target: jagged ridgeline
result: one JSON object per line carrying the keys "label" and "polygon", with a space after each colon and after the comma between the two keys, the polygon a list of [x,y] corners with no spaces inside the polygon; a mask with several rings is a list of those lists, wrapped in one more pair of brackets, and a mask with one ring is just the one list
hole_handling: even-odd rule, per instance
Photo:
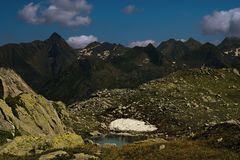
{"label": "jagged ridgeline", "polygon": [[217,68],[228,68],[226,67],[240,68],[240,62],[239,57],[231,54],[225,54],[226,51],[238,46],[239,38],[226,38],[219,46],[215,46],[209,43],[203,44],[191,38],[185,42],[172,39],[162,42],[157,48],[151,44],[145,47],[138,47],[130,48],[117,44],[93,42],[86,47],[81,49],[72,49],[59,34],[53,33],[46,41],[34,41],[30,43],[11,44],[0,47],[0,66],[3,67],[11,68],[19,74],[34,90],[34,91],[43,95],[48,99],[64,101],[69,104],[79,100],[89,98],[96,90],[119,88],[134,88],[141,84],[154,79],[162,77],[177,70],[189,68],[198,68],[202,66]]}

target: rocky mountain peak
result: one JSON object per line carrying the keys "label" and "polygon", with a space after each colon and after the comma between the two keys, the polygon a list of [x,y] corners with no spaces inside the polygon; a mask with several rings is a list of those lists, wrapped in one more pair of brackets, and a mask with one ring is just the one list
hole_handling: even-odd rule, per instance
{"label": "rocky mountain peak", "polygon": [[199,48],[199,46],[200,48],[202,44],[200,44],[202,43],[192,38],[189,38],[185,43],[185,44],[189,49],[190,50],[194,50]]}
{"label": "rocky mountain peak", "polygon": [[56,45],[61,48],[70,48],[70,47],[67,43],[58,33],[55,32],[46,40],[45,41],[49,46]]}
{"label": "rocky mountain peak", "polygon": [[155,46],[151,43],[150,43],[145,47],[151,49],[155,49]]}
{"label": "rocky mountain peak", "polygon": [[219,48],[225,51],[228,50],[235,49],[239,47],[240,47],[240,38],[236,37],[226,37],[218,46]]}
{"label": "rocky mountain peak", "polygon": [[54,32],[55,33],[52,33],[50,37],[49,38],[49,39],[54,40],[62,40],[63,39],[58,33]]}
{"label": "rocky mountain peak", "polygon": [[98,46],[102,45],[101,44],[101,43],[96,41],[94,42],[93,42],[89,44],[84,48],[88,49],[86,48],[92,48]]}

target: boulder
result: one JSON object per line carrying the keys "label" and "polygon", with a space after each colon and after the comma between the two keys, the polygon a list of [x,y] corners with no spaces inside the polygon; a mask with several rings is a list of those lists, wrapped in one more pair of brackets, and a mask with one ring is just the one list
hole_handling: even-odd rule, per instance
{"label": "boulder", "polygon": [[4,154],[12,156],[27,156],[37,154],[41,154],[48,151],[61,149],[68,148],[75,148],[80,146],[84,144],[84,142],[81,136],[72,133],[68,133],[66,134],[56,135],[40,137],[28,136],[21,136],[17,137],[12,141],[0,147],[0,155]]}
{"label": "boulder", "polygon": [[240,74],[238,70],[239,69],[233,69],[233,73],[237,75],[238,76],[240,76]]}
{"label": "boulder", "polygon": [[49,160],[64,159],[69,159],[70,157],[70,156],[67,152],[60,150],[61,151],[57,151],[53,152],[40,156],[39,160]]}
{"label": "boulder", "polygon": [[9,97],[5,100],[9,106],[10,107],[6,107],[8,110],[6,115],[7,119],[11,120],[20,134],[23,135],[34,135],[32,136],[47,135],[60,134],[65,132],[64,130],[65,126],[64,125],[61,121],[55,109],[54,108],[52,103],[47,100],[43,97],[38,95],[26,94],[21,94],[13,98]]}
{"label": "boulder", "polygon": [[13,97],[18,95],[22,93],[25,93],[36,94],[25,82],[18,74],[13,71],[14,70],[4,68],[0,68],[0,98],[4,99],[8,96],[12,96]]}
{"label": "boulder", "polygon": [[0,99],[0,144],[3,143],[7,142],[8,137],[9,138],[13,138],[15,135],[15,127],[13,123],[12,123],[7,115],[11,116],[9,117],[14,117],[11,111],[11,109],[4,101]]}
{"label": "boulder", "polygon": [[75,160],[99,160],[99,158],[95,156],[82,153],[78,153],[80,154],[74,154],[75,158]]}

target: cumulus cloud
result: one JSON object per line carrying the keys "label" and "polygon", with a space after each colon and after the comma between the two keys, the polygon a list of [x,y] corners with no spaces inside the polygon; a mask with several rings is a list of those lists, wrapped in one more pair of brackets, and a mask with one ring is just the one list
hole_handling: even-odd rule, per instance
{"label": "cumulus cloud", "polygon": [[27,4],[29,5],[25,5],[23,9],[19,11],[19,14],[22,19],[28,23],[35,23],[33,24],[39,23],[39,18],[38,20],[37,13],[38,11],[40,6],[38,5],[40,4],[36,4],[36,5],[32,3]]}
{"label": "cumulus cloud", "polygon": [[156,45],[156,42],[153,40],[146,40],[144,41],[139,41],[131,42],[129,45],[129,47],[135,47],[136,46],[141,47],[145,47],[150,44]]}
{"label": "cumulus cloud", "polygon": [[127,14],[131,14],[139,11],[142,10],[138,8],[134,5],[130,5],[126,6],[124,9],[123,7],[123,11],[122,9],[123,13]]}
{"label": "cumulus cloud", "polygon": [[223,34],[227,36],[236,36],[240,37],[240,8],[236,8],[226,11],[216,11],[211,15],[206,15],[203,19],[202,25],[203,33],[206,34]]}
{"label": "cumulus cloud", "polygon": [[93,42],[98,41],[98,38],[92,35],[86,36],[88,35],[83,35],[81,36],[69,37],[67,41],[68,44],[74,48],[83,48],[87,46],[89,44]]}
{"label": "cumulus cloud", "polygon": [[92,6],[85,0],[49,0],[48,6],[40,6],[40,4],[38,4],[30,3],[24,6],[18,13],[20,17],[21,18],[26,22],[32,24],[42,24],[57,23],[65,26],[74,27],[82,25],[86,25],[91,23],[91,18],[87,15],[89,15],[92,9]]}

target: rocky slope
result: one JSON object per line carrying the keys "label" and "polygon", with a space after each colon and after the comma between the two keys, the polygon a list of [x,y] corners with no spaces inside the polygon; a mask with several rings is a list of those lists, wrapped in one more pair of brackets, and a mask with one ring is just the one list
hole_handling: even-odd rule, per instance
{"label": "rocky slope", "polygon": [[61,119],[65,119],[68,118],[68,112],[67,112],[64,104],[60,102],[53,102],[48,100],[41,96],[36,94],[15,72],[9,69],[0,68],[1,89],[0,110],[0,136],[1,142],[5,142],[7,138],[12,138],[16,136],[23,135],[27,135],[38,136],[47,135],[62,134],[68,131]]}
{"label": "rocky slope", "polygon": [[[70,149],[78,147],[84,144],[82,137],[80,135],[76,135],[70,128],[65,126],[64,121],[69,120],[69,115],[63,103],[50,101],[46,99],[42,96],[37,94],[23,81],[21,77],[12,70],[3,68],[0,68],[1,91],[0,106],[0,159],[18,159],[20,158],[25,159],[26,156],[34,156],[48,152],[47,153],[66,148]],[[50,157],[43,156],[41,159],[45,159]]]}
{"label": "rocky slope", "polygon": [[5,99],[7,96],[11,96],[14,97],[20,94],[21,93],[28,93],[35,94],[35,92],[25,83],[21,77],[12,70],[10,69],[4,68],[0,68],[0,97],[1,99]]}
{"label": "rocky slope", "polygon": [[[73,125],[77,132],[82,133],[89,131],[98,130],[104,133],[109,132],[109,124],[116,119],[125,118],[137,119],[156,126],[159,129],[154,133],[165,136],[174,135],[174,136],[191,135],[200,130],[220,122],[239,118],[239,112],[240,100],[239,102],[240,90],[239,82],[240,78],[239,73],[236,69],[221,69],[217,70],[208,68],[203,68],[201,69],[197,69],[181,71],[176,72],[164,78],[158,80],[154,80],[142,85],[134,90],[124,89],[106,90],[97,92],[88,100],[76,103],[70,106],[71,110],[71,115],[74,116],[76,121]],[[77,125],[82,126],[80,129]]]}

